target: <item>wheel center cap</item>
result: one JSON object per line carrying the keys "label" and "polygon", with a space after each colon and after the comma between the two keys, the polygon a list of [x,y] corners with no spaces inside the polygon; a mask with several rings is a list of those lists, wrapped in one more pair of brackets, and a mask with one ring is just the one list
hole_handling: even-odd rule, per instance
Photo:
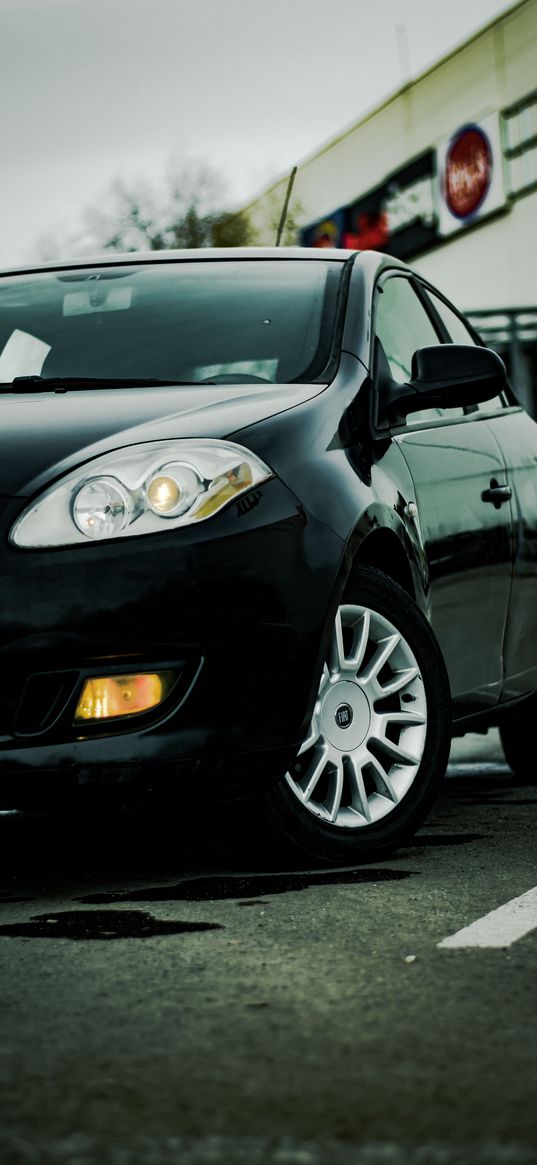
{"label": "wheel center cap", "polygon": [[328,689],[323,702],[320,716],[322,732],[331,744],[343,753],[351,752],[361,744],[368,734],[371,720],[371,710],[366,695],[358,684],[351,681],[340,681]]}

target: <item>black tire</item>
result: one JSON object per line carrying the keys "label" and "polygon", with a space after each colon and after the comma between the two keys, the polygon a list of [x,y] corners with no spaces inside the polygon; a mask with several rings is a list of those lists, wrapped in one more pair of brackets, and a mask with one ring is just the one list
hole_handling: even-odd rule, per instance
{"label": "black tire", "polygon": [[508,715],[500,723],[499,727],[500,737],[505,757],[516,778],[525,783],[536,783],[537,779],[535,772],[532,768],[533,742],[533,729],[537,712],[537,695],[533,695],[529,700],[520,705],[519,710]]}
{"label": "black tire", "polygon": [[[382,859],[409,840],[429,811],[445,772],[449,754],[451,727],[449,683],[441,651],[426,619],[408,594],[380,570],[366,566],[355,569],[335,619],[342,632],[329,653],[332,669],[324,668],[313,731],[327,725],[330,739],[322,735],[304,754],[302,776],[300,753],[294,770],[266,788],[261,797],[261,814],[279,861],[283,854],[327,865],[359,863]],[[399,661],[385,665],[375,673],[376,689],[357,682],[375,669],[390,638],[390,628],[402,637],[388,659]],[[359,655],[354,636],[360,648],[369,634],[370,641],[354,681],[346,680],[347,669]],[[410,738],[420,744],[414,765],[394,760],[399,752],[406,755],[408,747],[401,742]],[[377,690],[382,676],[382,691],[400,684],[397,694],[371,699],[371,691]],[[347,743],[357,740],[369,715],[369,727],[361,744],[347,753]],[[313,779],[318,800],[302,801]],[[365,749],[372,762],[359,769]],[[317,791],[321,785],[328,790],[325,803]],[[325,757],[334,755],[333,739],[338,740],[335,763]],[[400,679],[414,670],[418,674],[403,684]],[[334,820],[323,818],[328,803]],[[425,706],[425,725],[416,725],[413,719],[422,719]],[[406,669],[404,663],[413,659],[417,667]],[[348,726],[347,720],[355,737],[343,735]],[[394,787],[404,790],[395,802]],[[351,648],[338,647],[351,637]],[[334,808],[343,782],[339,809]],[[382,723],[384,735],[379,739],[378,724]],[[314,773],[324,764],[320,779]],[[408,710],[413,702],[418,712]],[[343,776],[339,776],[339,754]],[[412,773],[408,790],[404,785]],[[383,769],[387,779],[386,788],[382,776]],[[362,691],[355,694],[353,684]]]}

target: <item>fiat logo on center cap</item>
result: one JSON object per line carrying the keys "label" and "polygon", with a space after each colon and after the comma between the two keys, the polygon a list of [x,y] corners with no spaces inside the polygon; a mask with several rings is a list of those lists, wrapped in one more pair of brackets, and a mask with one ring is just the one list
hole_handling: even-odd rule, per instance
{"label": "fiat logo on center cap", "polygon": [[346,703],[342,703],[337,709],[335,715],[336,724],[339,728],[344,729],[349,727],[353,719],[353,712],[351,706]]}

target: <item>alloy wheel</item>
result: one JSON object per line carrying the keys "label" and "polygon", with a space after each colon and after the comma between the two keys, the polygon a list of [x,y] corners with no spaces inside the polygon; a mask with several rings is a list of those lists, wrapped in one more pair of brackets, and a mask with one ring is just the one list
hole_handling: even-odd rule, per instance
{"label": "alloy wheel", "polygon": [[293,769],[286,774],[287,784],[301,804],[316,818],[337,827],[357,829],[376,822],[395,810],[411,787],[420,767],[427,736],[427,703],[424,682],[413,650],[402,634],[385,616],[366,606],[347,604],[338,608],[309,732],[300,749]]}

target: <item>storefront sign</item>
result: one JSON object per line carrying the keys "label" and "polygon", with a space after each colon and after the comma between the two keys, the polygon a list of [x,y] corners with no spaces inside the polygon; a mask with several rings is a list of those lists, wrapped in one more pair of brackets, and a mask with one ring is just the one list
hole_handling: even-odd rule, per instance
{"label": "storefront sign", "polygon": [[430,229],[434,223],[434,207],[433,184],[431,176],[418,179],[407,186],[400,186],[394,181],[388,187],[388,195],[383,207],[387,220],[388,233],[391,238],[400,231],[418,222]]}
{"label": "storefront sign", "polygon": [[502,167],[502,156],[498,116],[494,114],[477,124],[468,124],[460,128],[450,139],[439,146],[437,152],[437,185],[439,234],[445,237],[471,224],[505,205],[505,194]]}
{"label": "storefront sign", "polygon": [[411,258],[436,245],[441,239],[457,232],[505,206],[506,200],[503,178],[502,155],[498,114],[493,114],[478,123],[465,124],[435,150],[428,151],[408,165],[393,173],[381,184],[353,203],[345,206],[299,232],[301,245],[308,246],[379,250],[403,259]]}
{"label": "storefront sign", "polygon": [[402,258],[416,253],[434,243],[435,236],[433,182],[434,154],[429,151],[409,165],[389,176],[387,180],[368,194],[301,232],[300,241],[303,246],[337,246],[355,249],[370,249],[379,250]]}
{"label": "storefront sign", "polygon": [[303,229],[300,233],[300,241],[302,246],[322,248],[334,247],[338,248],[346,246],[344,241],[345,229],[345,211],[341,209],[310,226]]}

